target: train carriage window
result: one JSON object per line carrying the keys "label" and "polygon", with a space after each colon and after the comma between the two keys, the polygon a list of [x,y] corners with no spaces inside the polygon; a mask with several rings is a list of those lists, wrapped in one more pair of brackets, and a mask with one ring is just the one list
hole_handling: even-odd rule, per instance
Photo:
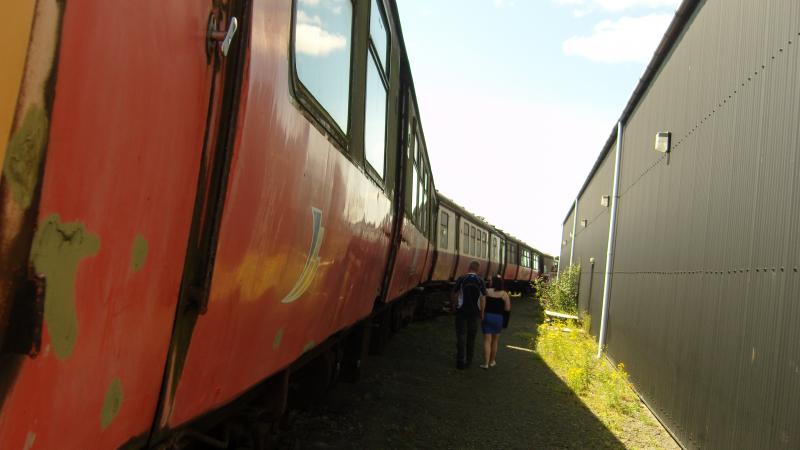
{"label": "train carriage window", "polygon": [[461,253],[464,254],[469,254],[469,233],[468,229],[469,229],[468,225],[462,222],[462,232]]}
{"label": "train carriage window", "polygon": [[483,257],[486,258],[488,257],[487,236],[487,233],[483,231],[482,236],[482,246]]}
{"label": "train carriage window", "polygon": [[476,229],[474,226],[470,226],[470,254],[474,256],[476,255]]}
{"label": "train carriage window", "polygon": [[440,248],[448,248],[448,236],[449,216],[446,212],[442,211],[440,217]]}
{"label": "train carriage window", "polygon": [[412,201],[412,217],[415,222],[417,217],[418,211],[418,180],[416,167],[412,167],[412,191],[411,195]]}
{"label": "train carriage window", "polygon": [[388,66],[390,46],[389,45],[388,29],[384,11],[382,7],[382,2],[373,0],[372,2],[370,16],[370,35],[375,51],[384,73],[388,73]]}
{"label": "train carriage window", "polygon": [[370,167],[383,179],[385,175],[386,127],[387,108],[388,74],[386,63],[388,56],[388,47],[389,36],[384,12],[377,2],[373,0],[371,6],[370,22],[369,59],[367,70],[366,110],[365,121],[365,158]]}
{"label": "train carriage window", "polygon": [[300,83],[300,93],[311,97],[312,103],[316,102],[324,113],[328,115],[343,134],[348,133],[349,110],[352,32],[353,4],[349,1],[319,0],[314,2],[306,1],[296,1],[293,48],[294,63],[296,76]]}
{"label": "train carriage window", "polygon": [[533,254],[533,267],[534,271],[538,272],[539,268],[539,255]]}
{"label": "train carriage window", "polygon": [[423,170],[422,175],[422,220],[421,230],[425,236],[429,236],[428,230],[429,216],[429,212],[428,189],[427,184],[428,175],[427,171]]}
{"label": "train carriage window", "polygon": [[385,155],[386,129],[387,87],[379,73],[375,59],[371,58],[367,69],[367,80],[366,103],[364,142],[365,150],[365,158],[370,167],[376,172],[380,179],[384,179],[385,167]]}
{"label": "train carriage window", "polygon": [[492,237],[491,242],[491,257],[493,261],[497,261],[498,260],[497,255],[498,257],[497,248],[497,239],[494,237]]}

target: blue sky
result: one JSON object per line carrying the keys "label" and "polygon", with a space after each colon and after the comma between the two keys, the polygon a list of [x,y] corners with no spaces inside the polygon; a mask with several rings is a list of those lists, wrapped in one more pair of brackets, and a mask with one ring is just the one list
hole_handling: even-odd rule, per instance
{"label": "blue sky", "polygon": [[677,0],[397,0],[436,185],[443,193],[500,228],[506,230],[542,251],[557,255],[560,247],[562,221],[677,8]]}

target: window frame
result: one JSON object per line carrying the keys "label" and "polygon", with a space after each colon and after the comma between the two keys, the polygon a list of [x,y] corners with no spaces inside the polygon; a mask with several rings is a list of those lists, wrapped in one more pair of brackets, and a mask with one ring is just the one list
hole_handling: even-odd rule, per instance
{"label": "window frame", "polygon": [[470,225],[470,255],[475,256],[476,254],[476,235],[477,231],[475,226],[474,225]]}
{"label": "window frame", "polygon": [[328,137],[331,142],[344,154],[351,158],[351,150],[350,141],[353,123],[353,87],[354,75],[356,24],[356,6],[352,0],[348,0],[351,6],[350,31],[350,45],[348,91],[348,110],[347,129],[343,130],[332,116],[300,79],[297,69],[295,52],[296,46],[297,22],[297,7],[301,0],[293,0],[291,7],[291,15],[289,61],[289,77],[290,93],[300,106],[301,111],[318,130]]}
{"label": "window frame", "polygon": [[[363,166],[376,182],[384,186],[387,173],[388,160],[387,156],[390,113],[389,109],[390,97],[390,63],[392,51],[391,45],[392,39],[392,34],[385,8],[382,0],[374,0],[369,3],[369,18],[367,28],[367,55],[365,81],[364,99],[365,103],[364,114],[364,137]],[[367,160],[366,137],[366,125],[367,121],[366,108],[369,78],[368,73],[370,64],[374,64],[386,93],[384,108],[383,164],[382,173],[378,173],[377,169]],[[372,5],[378,5],[378,16],[383,22],[386,33],[386,63],[384,68],[383,57],[379,56],[372,34]]]}
{"label": "window frame", "polygon": [[[365,105],[364,108],[363,162],[363,166],[369,175],[378,183],[383,187],[386,177],[388,159],[387,157],[389,121],[390,117],[389,112],[390,90],[387,78],[382,72],[379,64],[374,59],[371,40],[371,36],[368,46],[368,54],[366,64],[364,98]],[[366,138],[367,130],[367,112],[369,73],[371,64],[376,66],[380,80],[386,93],[384,108],[383,153],[383,166],[382,170],[383,174],[378,173],[377,169],[373,167],[367,158]]]}
{"label": "window frame", "polygon": [[440,241],[440,248],[448,249],[449,243],[449,215],[446,211],[442,210],[440,213],[440,218],[439,227],[440,231],[439,235]]}

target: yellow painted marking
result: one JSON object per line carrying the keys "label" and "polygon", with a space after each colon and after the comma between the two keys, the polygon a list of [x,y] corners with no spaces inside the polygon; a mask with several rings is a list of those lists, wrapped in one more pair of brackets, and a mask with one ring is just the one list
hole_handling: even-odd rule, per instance
{"label": "yellow painted marking", "polygon": [[313,230],[309,253],[305,265],[292,290],[283,298],[282,303],[290,303],[300,298],[310,286],[314,279],[320,264],[319,252],[321,247],[324,235],[324,227],[321,226],[322,220],[321,218],[322,214],[321,210],[312,207]]}

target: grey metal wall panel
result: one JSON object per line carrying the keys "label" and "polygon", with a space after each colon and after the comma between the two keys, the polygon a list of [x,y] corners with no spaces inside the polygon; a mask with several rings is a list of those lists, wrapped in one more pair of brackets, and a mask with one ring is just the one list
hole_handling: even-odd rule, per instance
{"label": "grey metal wall panel", "polygon": [[[800,121],[800,2],[793,0],[709,0],[703,3],[625,125],[621,170],[618,232],[607,340],[610,357],[625,364],[637,388],[684,445],[691,448],[800,448],[800,281],[800,166],[798,149]],[[586,258],[606,243],[608,227],[601,234],[599,222],[579,232],[574,253]],[[604,166],[594,173],[583,194],[587,201],[579,206],[579,216],[586,217],[593,200],[592,185],[611,186]],[[652,149],[657,131],[672,131],[674,147],[669,159]]]}
{"label": "grey metal wall panel", "polygon": [[559,261],[559,267],[562,272],[569,267],[570,259],[570,254],[572,239],[572,232],[574,216],[574,207],[562,225],[562,237]]}
{"label": "grey metal wall panel", "polygon": [[[604,159],[599,166],[594,176],[587,185],[578,201],[578,222],[573,260],[575,264],[581,264],[581,273],[579,291],[579,310],[583,314],[588,313],[591,317],[591,331],[597,332],[601,315],[603,288],[610,216],[610,206],[602,206],[601,201],[603,196],[611,196],[613,185],[614,159],[614,153],[610,152]],[[587,222],[583,227],[583,220]],[[594,264],[590,263],[593,258]]]}

